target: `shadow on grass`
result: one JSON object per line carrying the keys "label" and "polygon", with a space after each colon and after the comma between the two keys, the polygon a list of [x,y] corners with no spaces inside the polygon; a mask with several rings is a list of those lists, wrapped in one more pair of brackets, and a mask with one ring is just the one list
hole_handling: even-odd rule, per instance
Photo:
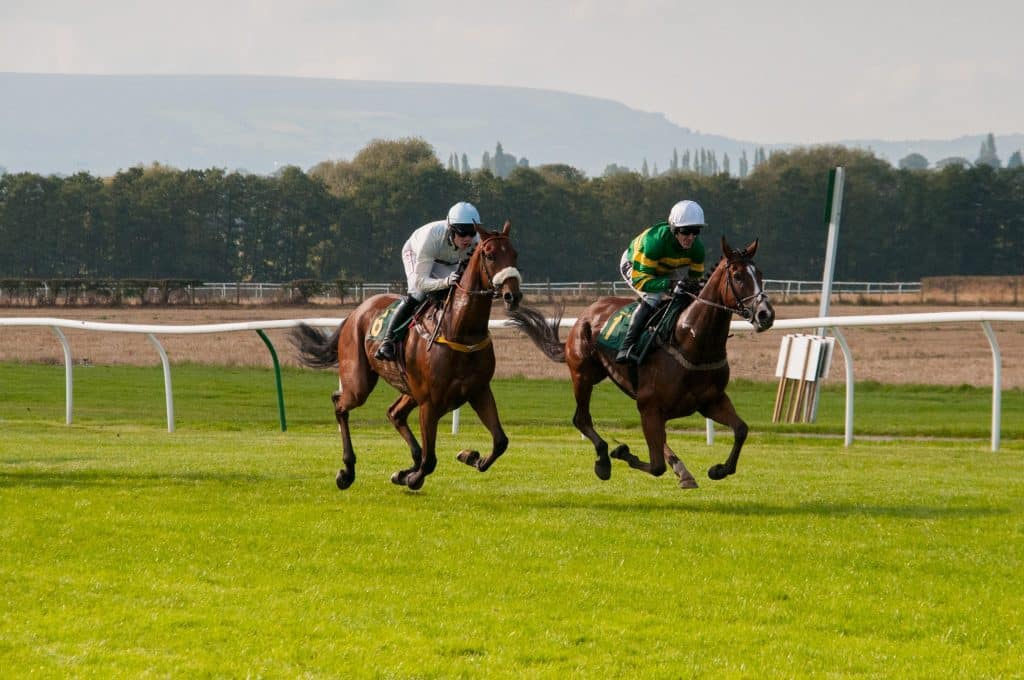
{"label": "shadow on grass", "polygon": [[845,502],[811,501],[782,504],[753,501],[717,501],[710,503],[702,501],[698,504],[690,504],[684,498],[677,502],[658,499],[625,499],[618,501],[603,499],[588,500],[583,497],[576,499],[554,498],[537,498],[521,501],[521,506],[559,510],[594,510],[628,514],[636,516],[674,514],[704,514],[734,516],[780,516],[856,517],[860,516],[889,517],[908,519],[931,519],[981,517],[1005,515],[1012,513],[1009,508],[987,507],[952,507],[945,505],[908,504],[904,505],[862,504]]}
{"label": "shadow on grass", "polygon": [[304,477],[294,477],[284,478],[279,475],[260,475],[249,472],[233,471],[213,472],[209,471],[153,473],[112,472],[108,470],[98,471],[33,471],[0,472],[0,488],[30,487],[41,488],[79,488],[111,486],[124,489],[126,485],[149,486],[183,485],[194,486],[200,483],[218,483],[229,484],[264,483],[268,480],[285,481],[304,479]]}
{"label": "shadow on grass", "polygon": [[[783,517],[802,516],[835,518],[854,517],[884,517],[904,519],[933,519],[991,517],[1011,514],[1015,511],[1007,507],[969,507],[909,502],[905,504],[862,503],[822,500],[809,500],[783,504],[764,501],[739,501],[701,497],[698,492],[683,492],[675,499],[624,496],[620,499],[610,498],[604,492],[567,496],[563,493],[544,494],[532,491],[502,495],[500,499],[470,494],[465,501],[479,510],[500,514],[525,510],[578,511],[624,514],[640,518],[646,516],[662,518],[666,515],[716,515],[738,517]],[[100,470],[59,471],[26,470],[22,471],[0,471],[0,488],[87,488],[116,487],[123,490],[132,486],[142,488],[212,484],[239,486],[273,483],[308,482],[321,486],[319,478],[302,475],[260,474],[244,471],[139,472]],[[383,496],[402,499],[401,503],[426,502],[432,495],[429,488],[419,493],[382,483],[379,490]],[[333,490],[324,493],[336,496]]]}

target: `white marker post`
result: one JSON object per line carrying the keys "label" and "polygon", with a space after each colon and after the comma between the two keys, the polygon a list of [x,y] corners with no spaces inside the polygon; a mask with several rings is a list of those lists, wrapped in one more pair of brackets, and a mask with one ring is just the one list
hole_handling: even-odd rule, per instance
{"label": "white marker post", "polygon": [[[826,216],[828,220],[828,229],[821,295],[819,307],[819,317],[824,318],[828,316],[832,286],[834,278],[838,236],[842,206],[845,173],[844,168],[840,166],[830,171]],[[818,405],[818,392],[816,392],[813,401],[810,406],[810,422],[815,422]],[[817,336],[825,335],[825,328],[817,328]]]}

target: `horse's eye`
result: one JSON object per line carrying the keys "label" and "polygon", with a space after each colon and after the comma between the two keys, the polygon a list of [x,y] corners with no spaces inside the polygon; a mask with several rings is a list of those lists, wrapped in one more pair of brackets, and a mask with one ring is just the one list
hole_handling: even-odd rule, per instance
{"label": "horse's eye", "polygon": [[496,257],[493,253],[485,253],[484,256],[488,261],[493,261],[497,258]]}

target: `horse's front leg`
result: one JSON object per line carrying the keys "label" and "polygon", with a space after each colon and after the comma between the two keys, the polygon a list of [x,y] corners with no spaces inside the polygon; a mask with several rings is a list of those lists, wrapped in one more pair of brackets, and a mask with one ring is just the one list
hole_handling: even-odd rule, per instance
{"label": "horse's front leg", "polygon": [[436,439],[438,422],[442,411],[429,401],[419,405],[419,414],[421,431],[422,447],[419,465],[406,476],[405,485],[412,490],[419,490],[423,485],[426,476],[432,473],[436,467]]}
{"label": "horse's front leg", "polygon": [[392,482],[399,485],[405,485],[407,476],[412,472],[419,468],[421,461],[422,449],[408,425],[407,419],[409,414],[416,406],[415,400],[409,395],[403,394],[388,408],[387,415],[389,420],[409,447],[412,462],[412,466],[395,472],[391,478]]}
{"label": "horse's front leg", "polygon": [[508,439],[501,425],[495,400],[490,386],[486,385],[480,392],[470,399],[469,403],[492,436],[492,450],[489,456],[482,459],[478,451],[465,449],[457,455],[457,460],[477,468],[481,472],[485,471],[506,451],[508,444]]}
{"label": "horse's front leg", "polygon": [[720,480],[735,473],[740,453],[748,433],[748,426],[738,415],[729,397],[724,392],[719,399],[699,410],[704,416],[716,422],[731,428],[734,435],[734,442],[730,453],[725,463],[713,465],[708,471],[709,479]]}
{"label": "horse's front leg", "polygon": [[623,447],[619,447],[610,453],[611,457],[626,461],[631,468],[638,469],[655,476],[661,476],[666,470],[665,456],[666,442],[665,418],[658,408],[653,406],[647,406],[640,409],[642,427],[649,453],[649,462],[643,461]]}

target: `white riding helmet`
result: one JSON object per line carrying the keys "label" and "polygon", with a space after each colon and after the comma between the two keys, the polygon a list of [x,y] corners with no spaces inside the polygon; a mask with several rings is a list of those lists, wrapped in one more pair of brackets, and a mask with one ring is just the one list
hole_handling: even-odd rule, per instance
{"label": "white riding helmet", "polygon": [[683,200],[675,204],[671,209],[668,220],[670,226],[674,228],[679,227],[693,226],[700,227],[706,226],[704,213],[700,205],[693,201],[689,200]]}
{"label": "white riding helmet", "polygon": [[472,236],[475,232],[475,225],[481,224],[481,219],[479,213],[475,207],[470,203],[462,201],[457,203],[451,207],[448,213],[447,220],[449,226],[453,231],[461,236]]}

